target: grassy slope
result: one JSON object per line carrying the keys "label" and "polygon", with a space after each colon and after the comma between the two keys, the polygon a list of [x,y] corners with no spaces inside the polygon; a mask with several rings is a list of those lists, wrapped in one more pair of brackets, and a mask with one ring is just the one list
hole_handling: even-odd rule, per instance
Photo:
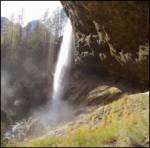
{"label": "grassy slope", "polygon": [[88,123],[76,126],[76,122],[68,127],[68,133],[64,136],[49,136],[42,138],[29,139],[25,142],[11,141],[5,146],[15,146],[34,147],[63,146],[69,147],[72,146],[92,146],[90,147],[97,146],[148,146],[149,124],[148,116],[149,110],[149,99],[148,95],[144,94],[138,94],[130,96],[125,96],[116,101],[109,104],[105,105],[100,113],[99,109],[94,110],[93,112],[87,115],[81,116],[82,120],[86,120]]}

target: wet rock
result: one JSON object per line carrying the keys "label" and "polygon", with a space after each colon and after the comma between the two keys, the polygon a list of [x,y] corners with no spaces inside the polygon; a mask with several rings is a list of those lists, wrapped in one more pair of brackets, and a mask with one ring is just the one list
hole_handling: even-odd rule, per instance
{"label": "wet rock", "polygon": [[10,128],[6,130],[3,136],[3,139],[6,140],[15,139],[13,138],[17,139],[22,140],[26,137],[30,135],[31,136],[33,136],[36,132],[36,135],[38,135],[40,130],[42,130],[43,128],[43,132],[44,131],[43,127],[37,119],[31,118],[27,118],[29,119],[25,119],[17,122],[9,127]]}

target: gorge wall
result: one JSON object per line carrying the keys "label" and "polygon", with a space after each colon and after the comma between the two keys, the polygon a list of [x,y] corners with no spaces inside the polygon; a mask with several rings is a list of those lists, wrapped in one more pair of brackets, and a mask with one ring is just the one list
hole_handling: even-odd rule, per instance
{"label": "gorge wall", "polygon": [[128,80],[134,82],[141,84],[146,85],[148,84],[149,76],[149,36],[148,28],[149,23],[149,15],[148,2],[138,1],[125,1],[121,2],[117,1],[113,1],[109,2],[105,1],[61,1],[64,8],[71,20],[73,27],[75,35],[75,43],[76,49],[74,53],[74,61],[76,65],[80,67],[84,67],[92,71],[106,71],[106,72]]}

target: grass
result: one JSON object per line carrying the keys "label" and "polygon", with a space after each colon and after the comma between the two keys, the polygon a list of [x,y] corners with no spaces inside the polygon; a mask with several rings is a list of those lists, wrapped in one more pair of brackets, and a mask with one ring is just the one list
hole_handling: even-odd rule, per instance
{"label": "grass", "polygon": [[[94,119],[98,113],[98,110],[96,110],[92,113],[88,115],[89,122],[88,124],[84,124],[76,128],[72,128],[72,129],[67,131],[69,132],[64,136],[49,136],[41,138],[29,139],[25,142],[22,142],[24,143],[14,141],[7,143],[6,147],[7,146],[12,147],[18,146],[31,147],[42,147],[55,146],[74,147],[72,146],[79,147],[98,147],[102,146],[135,147],[141,147],[148,146],[149,124],[148,118],[145,118],[145,111],[149,112],[148,107],[149,109],[148,103],[149,105],[149,98],[144,95],[140,94],[130,97],[126,96],[112,103],[105,106],[104,108],[104,112],[102,116],[102,118],[98,124],[95,124]],[[89,124],[90,125],[95,126],[95,128],[90,128]]]}

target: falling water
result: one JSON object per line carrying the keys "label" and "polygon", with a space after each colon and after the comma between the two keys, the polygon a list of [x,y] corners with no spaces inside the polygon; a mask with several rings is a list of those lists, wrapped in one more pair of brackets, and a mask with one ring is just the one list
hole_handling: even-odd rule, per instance
{"label": "falling water", "polygon": [[[54,76],[53,89],[52,100],[50,108],[50,110],[45,113],[44,111],[43,114],[39,112],[35,112],[34,116],[37,117],[37,116],[41,118],[40,123],[42,123],[44,125],[48,126],[50,120],[50,123],[54,123],[56,126],[56,123],[61,123],[58,121],[62,121],[72,117],[72,113],[71,108],[67,103],[62,101],[61,98],[61,97],[63,93],[63,89],[65,80],[64,77],[68,69],[71,62],[71,54],[72,36],[72,28],[69,18],[65,26],[63,38],[57,62]],[[17,122],[13,127],[10,131],[10,129],[5,133],[4,138],[7,139],[13,138],[15,135],[14,131],[16,130],[20,130],[20,127],[22,127],[22,122]],[[40,113],[40,117],[39,115]],[[48,117],[47,115],[48,113]]]}
{"label": "falling water", "polygon": [[63,38],[63,39],[60,50],[57,63],[56,66],[54,77],[53,88],[53,94],[52,98],[53,100],[60,99],[63,89],[63,85],[64,77],[66,70],[68,67],[70,63],[70,59],[71,55],[69,54],[71,54],[70,50],[72,38],[72,28],[69,18],[65,27]]}
{"label": "falling water", "polygon": [[68,18],[64,31],[63,38],[60,49],[56,66],[54,75],[53,88],[52,98],[50,106],[51,109],[50,110],[49,119],[52,121],[56,122],[64,120],[70,116],[71,115],[70,110],[70,106],[68,106],[66,102],[62,101],[61,96],[62,98],[63,92],[64,84],[66,80],[65,75],[66,75],[68,70],[69,70],[69,66],[71,62],[71,54],[72,36],[72,28],[70,20]]}

